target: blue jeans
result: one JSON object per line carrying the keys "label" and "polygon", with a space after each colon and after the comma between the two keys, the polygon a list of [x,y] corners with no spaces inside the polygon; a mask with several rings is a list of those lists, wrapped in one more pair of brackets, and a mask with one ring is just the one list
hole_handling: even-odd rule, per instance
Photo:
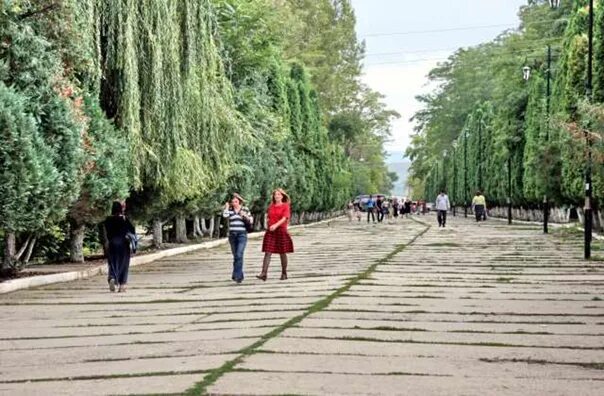
{"label": "blue jeans", "polygon": [[244,279],[243,266],[244,251],[247,243],[247,232],[231,232],[229,235],[229,241],[234,260],[233,261],[233,267],[232,280],[239,282]]}

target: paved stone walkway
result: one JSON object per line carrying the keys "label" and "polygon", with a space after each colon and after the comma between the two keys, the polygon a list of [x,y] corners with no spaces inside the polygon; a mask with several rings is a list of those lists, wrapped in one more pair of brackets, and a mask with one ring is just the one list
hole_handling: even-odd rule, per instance
{"label": "paved stone walkway", "polygon": [[274,260],[267,283],[254,279],[261,263],[260,241],[250,241],[246,254],[247,281],[238,286],[230,282],[230,256],[227,246],[167,260],[133,270],[130,290],[124,294],[109,294],[102,277],[0,296],[0,394],[4,395],[247,394],[556,395],[603,395],[604,389],[604,271],[601,263],[582,261],[577,235],[544,236],[534,226],[510,226],[494,221],[478,225],[460,218],[451,219],[448,229],[435,228],[433,217],[420,217],[432,226],[406,219],[394,225],[339,222],[294,232],[297,252],[290,258],[290,280],[279,281],[279,260]]}

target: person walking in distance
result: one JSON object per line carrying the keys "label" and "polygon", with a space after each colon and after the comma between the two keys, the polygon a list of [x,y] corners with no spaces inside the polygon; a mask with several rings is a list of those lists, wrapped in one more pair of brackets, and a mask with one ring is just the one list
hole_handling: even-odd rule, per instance
{"label": "person walking in distance", "polygon": [[349,201],[347,205],[347,215],[350,223],[351,222],[352,222],[354,215],[354,210],[355,206],[353,202],[351,201]]}
{"label": "person walking in distance", "polygon": [[474,212],[476,217],[476,221],[478,222],[482,220],[486,220],[486,199],[481,191],[477,191],[475,196],[473,197],[472,204],[472,208]]}
{"label": "person walking in distance", "polygon": [[355,217],[356,217],[358,222],[362,221],[361,220],[362,215],[360,206],[360,202],[355,202],[354,205],[354,211]]}
{"label": "person walking in distance", "polygon": [[374,210],[375,208],[375,202],[372,195],[370,195],[368,200],[366,204],[367,216],[367,221],[369,224],[370,220],[370,215],[374,224],[376,222]]}
{"label": "person walking in distance", "polygon": [[243,266],[244,262],[244,253],[247,242],[247,230],[253,223],[253,219],[248,208],[243,206],[244,202],[243,198],[239,194],[234,193],[230,201],[225,204],[223,213],[223,217],[229,219],[229,235],[228,237],[233,257],[233,269],[231,279],[240,284],[244,278]]}
{"label": "person walking in distance", "polygon": [[447,212],[450,208],[450,204],[449,199],[444,190],[443,189],[437,197],[435,204],[437,212],[437,218],[439,227],[446,227],[446,222]]}
{"label": "person walking in distance", "polygon": [[263,240],[262,250],[265,254],[261,273],[256,278],[266,281],[272,253],[280,255],[282,271],[280,280],[284,280],[288,279],[287,272],[288,259],[286,254],[293,253],[294,249],[292,240],[287,228],[290,217],[290,198],[283,189],[279,188],[274,191],[272,195],[272,201],[267,211],[268,219],[268,228]]}
{"label": "person walking in distance", "polygon": [[381,223],[383,221],[384,217],[383,209],[384,203],[384,198],[380,196],[378,196],[376,202],[377,219],[378,223]]}
{"label": "person walking in distance", "polygon": [[408,198],[407,198],[404,203],[404,212],[406,217],[408,218],[411,213],[411,209],[412,203],[410,199]]}
{"label": "person walking in distance", "polygon": [[128,238],[135,238],[135,229],[131,222],[125,217],[125,204],[115,201],[112,205],[111,216],[107,217],[104,223],[104,236],[105,250],[107,251],[108,267],[108,276],[109,290],[113,293],[118,285],[118,292],[125,292],[128,279],[129,266],[131,253],[131,244]]}

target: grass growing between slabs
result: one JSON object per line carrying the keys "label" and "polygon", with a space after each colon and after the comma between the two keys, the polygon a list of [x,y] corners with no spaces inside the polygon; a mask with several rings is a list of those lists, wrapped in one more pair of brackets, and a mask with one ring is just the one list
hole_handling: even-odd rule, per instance
{"label": "grass growing between slabs", "polygon": [[336,299],[342,296],[361,281],[369,279],[372,273],[376,270],[378,266],[388,262],[423,235],[431,228],[428,224],[420,223],[426,227],[416,235],[411,241],[400,245],[385,257],[376,261],[365,270],[352,278],[344,285],[329,295],[313,304],[303,313],[289,320],[273,330],[264,335],[257,341],[251,345],[239,351],[239,356],[225,363],[219,368],[212,370],[199,382],[185,392],[185,395],[192,396],[207,394],[208,387],[212,385],[225,374],[236,371],[236,366],[240,364],[247,357],[260,352],[260,348],[270,340],[275,338],[288,329],[294,327],[307,317],[315,313],[322,311],[326,308]]}

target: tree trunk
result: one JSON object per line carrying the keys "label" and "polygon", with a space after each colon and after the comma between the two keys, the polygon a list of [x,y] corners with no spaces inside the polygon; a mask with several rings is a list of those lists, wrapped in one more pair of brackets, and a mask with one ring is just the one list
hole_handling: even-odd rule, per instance
{"label": "tree trunk", "polygon": [[153,246],[158,249],[162,248],[163,240],[163,223],[162,221],[158,219],[154,219],[153,222]]}
{"label": "tree trunk", "polygon": [[203,233],[200,227],[200,217],[196,215],[193,219],[193,235],[196,237],[203,237]]}
{"label": "tree trunk", "polygon": [[213,216],[211,217],[210,218],[210,222],[208,230],[208,234],[211,239],[214,238],[215,222],[215,217]]}
{"label": "tree trunk", "polygon": [[7,269],[12,267],[13,261],[16,254],[16,237],[15,233],[7,232],[5,236],[5,244],[4,259],[2,263],[2,269]]}
{"label": "tree trunk", "polygon": [[223,229],[223,217],[221,216],[214,216],[215,221],[214,232],[214,238],[218,239],[221,238]]}
{"label": "tree trunk", "polygon": [[175,221],[176,242],[179,243],[188,243],[186,223],[186,217],[183,215],[177,215]]}
{"label": "tree trunk", "polygon": [[26,255],[23,261],[26,266],[29,262],[31,258],[35,244],[36,244],[37,238],[35,237],[33,237],[29,244],[28,248],[27,249]]}
{"label": "tree trunk", "polygon": [[254,231],[258,231],[262,230],[262,224],[263,214],[258,213],[253,216],[254,220]]}
{"label": "tree trunk", "polygon": [[207,236],[211,238],[211,234],[207,225],[205,217],[200,219],[200,224],[201,228],[202,236]]}
{"label": "tree trunk", "polygon": [[71,225],[70,255],[71,262],[78,263],[83,263],[84,261],[83,246],[86,228],[84,224],[78,225],[70,221]]}

